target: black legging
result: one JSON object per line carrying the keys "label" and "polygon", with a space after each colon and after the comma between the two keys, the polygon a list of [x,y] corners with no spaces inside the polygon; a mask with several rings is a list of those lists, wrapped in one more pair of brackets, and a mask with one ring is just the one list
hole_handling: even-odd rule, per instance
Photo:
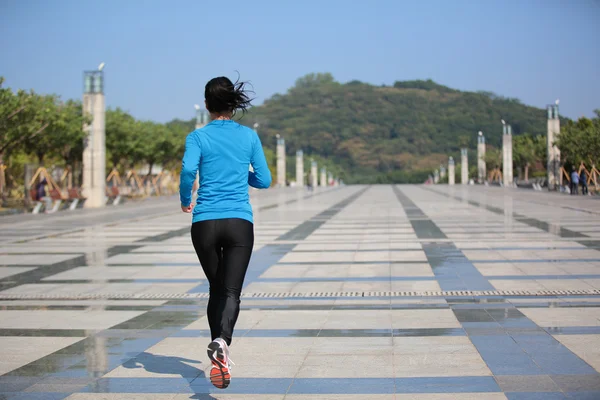
{"label": "black legging", "polygon": [[220,337],[230,345],[235,324],[239,315],[241,290],[250,259],[254,242],[253,224],[247,220],[235,218],[201,221],[192,224],[191,233],[192,241],[202,267],[210,285],[210,293],[207,311],[207,315],[211,332],[212,340]]}

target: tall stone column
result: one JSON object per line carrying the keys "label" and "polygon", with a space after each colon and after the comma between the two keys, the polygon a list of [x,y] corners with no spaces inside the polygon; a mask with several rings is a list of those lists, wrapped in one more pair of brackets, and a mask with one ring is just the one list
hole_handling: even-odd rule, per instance
{"label": "tall stone column", "polygon": [[447,172],[446,168],[442,163],[440,166],[440,179],[444,179],[446,176],[446,172]]}
{"label": "tall stone column", "polygon": [[448,184],[451,185],[455,185],[455,163],[452,156],[449,158],[448,167]]}
{"label": "tall stone column", "polygon": [[464,185],[469,183],[468,180],[469,176],[468,169],[468,149],[466,148],[462,148],[461,151],[461,183]]}
{"label": "tall stone column", "polygon": [[318,175],[317,162],[313,160],[311,160],[311,184],[313,188],[316,188],[318,185]]}
{"label": "tall stone column", "polygon": [[106,171],[105,126],[105,99],[103,91],[104,76],[102,70],[103,64],[101,64],[97,71],[84,71],[83,113],[92,119],[89,124],[84,125],[84,131],[88,132],[84,140],[83,163],[83,183],[82,193],[86,200],[83,207],[90,208],[104,207],[106,203],[105,187]]}
{"label": "tall stone column", "polygon": [[434,172],[434,184],[438,184],[440,179],[440,174],[438,169],[437,168]]}
{"label": "tall stone column", "polygon": [[[195,129],[200,129],[209,123],[209,115],[207,111],[202,110],[198,104],[195,104],[194,107],[196,111],[196,120]],[[199,178],[199,170],[196,175],[195,182],[193,188],[192,200],[195,202],[196,194],[197,196],[197,191],[200,185]]]}
{"label": "tall stone column", "polygon": [[276,155],[277,159],[276,163],[277,173],[277,185],[280,187],[286,187],[286,157],[285,144],[285,140],[278,135],[277,136],[277,144]]}
{"label": "tall stone column", "polygon": [[327,185],[326,168],[322,167],[324,168],[321,168],[320,179],[320,186],[324,187],[328,186]]}
{"label": "tall stone column", "polygon": [[503,124],[503,182],[504,186],[511,186],[513,183],[513,163],[512,134],[512,130],[511,125]]}
{"label": "tall stone column", "polygon": [[208,124],[209,120],[209,114],[205,111],[201,110],[201,108],[198,104],[194,105],[194,106],[196,110],[196,120],[195,129],[199,129]]}
{"label": "tall stone column", "polygon": [[558,99],[554,105],[549,105],[547,109],[548,113],[547,128],[547,170],[548,190],[556,190],[559,185],[561,173],[560,170],[560,150],[554,144],[560,131],[560,125],[558,105]]}
{"label": "tall stone column", "polygon": [[302,187],[304,186],[304,170],[303,151],[299,149],[296,153],[296,182],[297,186]]}
{"label": "tall stone column", "polygon": [[479,131],[478,136],[478,145],[477,150],[478,164],[478,183],[483,184],[486,179],[486,168],[485,157],[486,151],[485,138],[483,132]]}

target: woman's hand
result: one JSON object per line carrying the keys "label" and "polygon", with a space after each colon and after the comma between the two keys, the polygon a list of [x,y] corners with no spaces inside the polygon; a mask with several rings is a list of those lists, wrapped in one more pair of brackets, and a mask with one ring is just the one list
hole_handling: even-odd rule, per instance
{"label": "woman's hand", "polygon": [[183,206],[182,204],[181,208],[182,212],[187,213],[191,213],[194,207],[193,203],[188,206]]}

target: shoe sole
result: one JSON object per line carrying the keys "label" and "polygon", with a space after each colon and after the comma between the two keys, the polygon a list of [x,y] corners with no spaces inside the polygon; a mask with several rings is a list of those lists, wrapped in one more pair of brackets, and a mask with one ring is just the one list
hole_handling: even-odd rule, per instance
{"label": "shoe sole", "polygon": [[208,347],[207,352],[208,356],[212,363],[212,367],[210,373],[210,380],[212,384],[216,387],[220,389],[224,389],[228,387],[231,381],[231,377],[229,369],[225,363],[225,357],[222,350],[221,346],[217,343],[211,342]]}

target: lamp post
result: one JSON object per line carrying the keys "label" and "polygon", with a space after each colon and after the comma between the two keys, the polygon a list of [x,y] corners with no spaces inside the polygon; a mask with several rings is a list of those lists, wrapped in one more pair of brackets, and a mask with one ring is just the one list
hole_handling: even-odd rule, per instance
{"label": "lamp post", "polygon": [[278,133],[276,136],[277,143],[276,152],[277,182],[278,187],[286,187],[286,164],[285,141]]}
{"label": "lamp post", "polygon": [[511,186],[513,183],[513,160],[512,137],[512,130],[511,125],[507,124],[503,118],[501,121],[503,125],[503,134],[502,138],[503,148],[503,182],[504,186]]}
{"label": "lamp post", "polygon": [[478,163],[478,183],[483,184],[486,178],[486,170],[485,155],[486,153],[485,138],[482,131],[478,131],[478,145],[477,149]]}
{"label": "lamp post", "polygon": [[84,149],[82,157],[83,161],[83,194],[86,199],[83,207],[90,208],[96,208],[105,206],[106,202],[105,187],[105,166],[106,162],[105,135],[105,108],[104,85],[104,78],[103,69],[106,63],[102,62],[95,71],[84,71],[84,89],[82,106],[84,115],[91,117],[91,123],[84,125],[84,130],[88,132],[87,136],[84,140]]}
{"label": "lamp post", "polygon": [[448,166],[448,184],[451,185],[455,185],[455,162],[453,158],[454,157],[449,157]]}
{"label": "lamp post", "polygon": [[560,133],[559,107],[559,100],[557,99],[554,104],[547,106],[548,117],[547,124],[547,170],[548,190],[556,190],[560,183],[561,172],[560,171],[560,151],[554,143],[558,134]]}

